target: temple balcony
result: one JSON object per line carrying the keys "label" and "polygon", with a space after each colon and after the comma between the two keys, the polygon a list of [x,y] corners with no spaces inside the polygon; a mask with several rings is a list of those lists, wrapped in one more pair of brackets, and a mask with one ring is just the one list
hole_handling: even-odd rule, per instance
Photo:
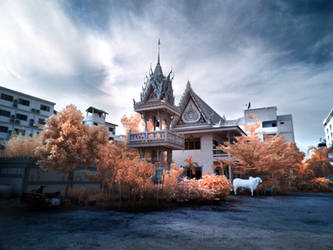
{"label": "temple balcony", "polygon": [[159,131],[149,131],[145,132],[129,133],[128,142],[128,147],[134,148],[149,147],[163,147],[173,149],[183,149],[184,147],[184,136],[178,134],[174,132],[167,130],[163,130]]}

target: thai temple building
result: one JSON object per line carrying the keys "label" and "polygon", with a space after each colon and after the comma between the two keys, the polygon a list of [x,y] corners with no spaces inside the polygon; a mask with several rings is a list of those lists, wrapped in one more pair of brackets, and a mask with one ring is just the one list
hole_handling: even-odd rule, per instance
{"label": "thai temple building", "polygon": [[[163,73],[160,61],[160,54],[158,48],[158,59],[154,71],[150,70],[142,88],[141,97],[139,102],[134,101],[134,111],[139,112],[142,116],[145,123],[145,131],[137,133],[129,133],[128,146],[139,149],[141,157],[154,163],[157,168],[167,169],[171,162],[175,162],[178,166],[185,166],[185,160],[191,156],[199,165],[196,169],[195,177],[200,179],[202,174],[209,172],[213,173],[222,174],[222,170],[214,167],[218,159],[231,157],[225,153],[216,149],[217,146],[227,141],[232,141],[235,137],[245,133],[238,125],[238,120],[227,120],[214,111],[207,103],[198,96],[192,88],[188,80],[186,87],[179,104],[176,105],[172,87],[173,75],[172,70],[166,77]],[[232,168],[229,165],[224,174],[231,180],[232,178]],[[153,131],[148,131],[148,125],[149,120],[153,125]]]}

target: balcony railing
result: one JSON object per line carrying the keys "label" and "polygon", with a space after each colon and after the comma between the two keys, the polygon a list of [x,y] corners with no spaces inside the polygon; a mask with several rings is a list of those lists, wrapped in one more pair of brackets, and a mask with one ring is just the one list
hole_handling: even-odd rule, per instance
{"label": "balcony railing", "polygon": [[177,134],[177,133],[166,130],[163,130],[159,131],[152,131],[133,133],[129,133],[128,144],[129,147],[141,147],[160,146],[164,146],[169,147],[175,149],[183,149],[184,147],[184,137],[181,135]]}
{"label": "balcony railing", "polygon": [[213,158],[215,159],[219,159],[223,158],[225,159],[232,160],[232,157],[228,154],[222,151],[223,150],[213,149]]}

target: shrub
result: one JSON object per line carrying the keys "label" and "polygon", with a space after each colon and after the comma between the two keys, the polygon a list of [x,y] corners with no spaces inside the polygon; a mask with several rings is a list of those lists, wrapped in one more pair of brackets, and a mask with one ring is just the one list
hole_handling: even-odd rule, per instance
{"label": "shrub", "polygon": [[32,137],[28,136],[24,138],[23,138],[21,134],[19,134],[11,137],[7,144],[4,144],[5,148],[3,151],[1,156],[10,158],[15,157],[26,157],[37,158],[37,153],[36,155],[35,150],[40,144],[40,139],[39,135],[36,134]]}
{"label": "shrub", "polygon": [[183,173],[184,169],[182,168],[176,168],[178,167],[174,164],[171,164],[170,170],[166,171],[164,171],[163,176],[163,197],[168,200],[172,200],[176,198],[180,175]]}
{"label": "shrub", "polygon": [[225,197],[230,194],[231,186],[227,179],[224,175],[218,175],[212,174],[214,175],[204,175],[201,180],[191,179],[187,179],[185,178],[179,183],[176,196],[176,200],[181,202],[192,201],[199,200],[197,201],[202,201],[217,200]]}
{"label": "shrub", "polygon": [[200,181],[200,187],[204,189],[213,191],[214,195],[210,198],[216,199],[214,198],[222,198],[227,196],[228,195],[229,195],[231,189],[231,185],[227,179],[226,176],[222,175],[204,175],[202,179]]}
{"label": "shrub", "polygon": [[312,183],[312,190],[316,192],[333,192],[333,182],[330,180],[326,178],[320,177],[321,178],[316,178],[312,180],[311,185]]}

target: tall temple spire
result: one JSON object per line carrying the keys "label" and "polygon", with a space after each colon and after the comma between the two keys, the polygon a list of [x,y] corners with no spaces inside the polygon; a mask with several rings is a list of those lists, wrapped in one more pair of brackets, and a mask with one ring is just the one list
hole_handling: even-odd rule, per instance
{"label": "tall temple spire", "polygon": [[157,62],[159,65],[160,61],[160,38],[158,41],[158,62]]}

